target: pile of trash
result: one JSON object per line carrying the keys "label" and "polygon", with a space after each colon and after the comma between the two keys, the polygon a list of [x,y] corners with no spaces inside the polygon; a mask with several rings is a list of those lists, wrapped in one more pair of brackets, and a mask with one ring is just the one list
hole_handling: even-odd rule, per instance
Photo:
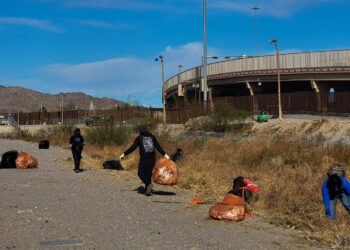
{"label": "pile of trash", "polygon": [[220,220],[236,221],[237,222],[245,219],[246,213],[249,217],[253,217],[253,213],[247,206],[246,201],[248,204],[253,194],[260,194],[260,188],[250,180],[241,176],[239,176],[233,180],[233,185],[232,190],[227,193],[223,201],[214,205],[210,208],[209,213],[210,217]]}
{"label": "pile of trash", "polygon": [[220,220],[236,221],[237,222],[242,220],[245,219],[245,215],[246,213],[249,217],[253,217],[253,213],[250,209],[249,210],[245,204],[244,198],[228,193],[224,198],[223,202],[217,203],[210,208],[209,213],[210,217]]}
{"label": "pile of trash", "polygon": [[12,150],[14,151],[9,151],[3,154],[2,157],[1,161],[0,168],[18,168],[22,169],[31,168],[36,168],[38,167],[38,163],[37,159],[25,152],[18,151]]}

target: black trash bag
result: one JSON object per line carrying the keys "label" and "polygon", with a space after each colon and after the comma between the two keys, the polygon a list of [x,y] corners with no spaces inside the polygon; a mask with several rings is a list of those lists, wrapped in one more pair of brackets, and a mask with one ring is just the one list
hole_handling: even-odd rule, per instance
{"label": "black trash bag", "polygon": [[44,141],[40,141],[39,144],[39,149],[49,149],[49,141],[47,140],[42,140]]}
{"label": "black trash bag", "polygon": [[176,152],[177,153],[175,153],[171,156],[171,160],[174,162],[177,162],[183,158],[183,152],[181,148],[178,148]]}
{"label": "black trash bag", "polygon": [[106,169],[124,170],[124,169],[121,164],[120,161],[112,160],[111,161],[107,161],[103,163],[103,168]]}
{"label": "black trash bag", "polygon": [[1,165],[0,163],[0,168],[16,168],[16,162],[18,151],[12,150],[14,151],[9,151],[3,154],[2,156]]}

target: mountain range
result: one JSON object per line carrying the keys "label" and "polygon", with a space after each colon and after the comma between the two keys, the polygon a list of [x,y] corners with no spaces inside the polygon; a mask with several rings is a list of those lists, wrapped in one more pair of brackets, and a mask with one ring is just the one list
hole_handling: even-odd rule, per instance
{"label": "mountain range", "polygon": [[41,110],[41,106],[49,112],[58,111],[60,110],[62,100],[63,98],[64,110],[74,110],[76,109],[83,110],[87,109],[92,110],[103,110],[125,105],[124,102],[111,98],[104,97],[100,98],[90,96],[81,92],[52,94],[44,93],[20,87],[8,87],[0,85],[0,112],[15,112],[19,111],[24,112],[38,112]]}

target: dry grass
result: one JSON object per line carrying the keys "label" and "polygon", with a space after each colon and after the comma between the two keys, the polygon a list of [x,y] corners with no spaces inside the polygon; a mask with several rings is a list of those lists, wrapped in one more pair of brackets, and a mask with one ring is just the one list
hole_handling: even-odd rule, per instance
{"label": "dry grass", "polygon": [[[199,197],[209,200],[220,201],[231,188],[233,179],[239,175],[244,176],[252,180],[261,187],[261,193],[250,205],[257,215],[277,225],[281,225],[305,231],[308,235],[324,244],[333,245],[337,230],[333,230],[325,216],[322,199],[321,188],[326,176],[326,172],[330,165],[337,162],[343,165],[347,173],[350,173],[350,147],[344,146],[340,143],[336,145],[325,147],[320,144],[316,146],[300,139],[289,140],[292,136],[286,134],[277,136],[257,136],[253,139],[240,142],[233,141],[232,137],[200,139],[193,138],[179,139],[170,141],[168,131],[162,130],[158,135],[159,142],[168,154],[173,153],[180,146],[183,150],[185,157],[179,164],[180,170],[180,176],[178,188],[185,189],[195,194]],[[84,151],[96,160],[97,164],[101,166],[104,161],[118,158],[121,153],[132,143],[134,136],[127,144],[120,146],[95,146],[88,143]],[[337,210],[337,218],[340,235],[350,235],[350,217],[339,202]],[[138,153],[134,152],[123,161],[123,167],[135,174],[139,158]],[[68,148],[69,134],[62,132],[62,134],[49,137],[50,143],[61,147]],[[321,120],[313,123],[313,132],[326,122]],[[39,138],[24,139],[34,141],[41,141]],[[311,134],[311,129],[306,132]]]}

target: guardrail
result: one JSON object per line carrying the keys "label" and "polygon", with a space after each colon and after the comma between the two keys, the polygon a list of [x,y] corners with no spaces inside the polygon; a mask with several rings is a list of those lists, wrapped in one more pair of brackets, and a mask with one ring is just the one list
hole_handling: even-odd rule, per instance
{"label": "guardrail", "polygon": [[[319,68],[330,67],[350,67],[350,50],[332,50],[328,51],[311,52],[287,54],[280,54],[280,68],[283,69]],[[276,70],[276,55],[269,55],[267,56],[263,56],[240,59],[237,59],[208,64],[208,77],[220,74],[232,73],[248,71],[271,70]],[[165,91],[179,83],[199,79],[202,75],[201,65],[183,72],[168,79],[165,84]]]}

